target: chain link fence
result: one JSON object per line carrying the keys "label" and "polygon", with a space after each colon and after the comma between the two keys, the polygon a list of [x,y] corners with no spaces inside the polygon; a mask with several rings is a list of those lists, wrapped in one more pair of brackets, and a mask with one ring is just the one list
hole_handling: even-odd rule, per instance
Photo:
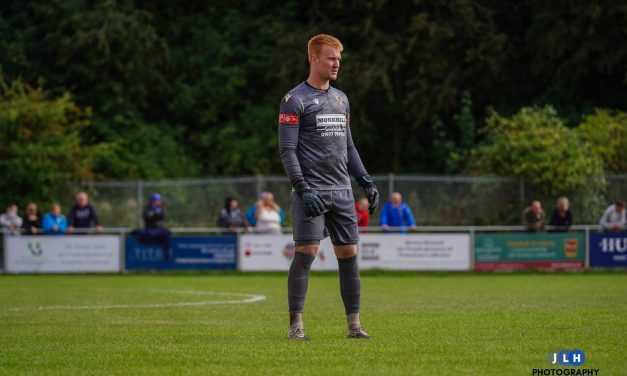
{"label": "chain link fence", "polygon": [[[250,176],[231,178],[212,178],[188,180],[107,182],[90,182],[71,185],[62,201],[68,208],[73,200],[74,192],[84,189],[90,196],[90,201],[96,208],[104,226],[127,227],[140,227],[142,223],[141,212],[151,193],[158,192],[163,196],[167,214],[166,224],[171,227],[216,227],[217,218],[227,196],[236,197],[243,211],[254,205],[259,192],[268,191],[273,193],[276,201],[286,212],[286,227],[291,225],[290,200],[291,186],[285,176]],[[486,225],[516,225],[520,223],[521,212],[533,198],[541,200],[549,217],[557,197],[543,197],[530,190],[522,179],[513,178],[453,176],[421,176],[389,174],[374,176],[382,198],[382,204],[389,199],[390,193],[398,190],[412,209],[418,225],[441,226]],[[590,178],[590,185],[580,192],[568,192],[577,224],[592,224],[597,222],[603,211],[612,201],[625,198],[627,190],[627,174]],[[356,200],[361,194],[361,189],[353,184]],[[378,226],[379,218],[376,214],[371,220],[371,225]]]}

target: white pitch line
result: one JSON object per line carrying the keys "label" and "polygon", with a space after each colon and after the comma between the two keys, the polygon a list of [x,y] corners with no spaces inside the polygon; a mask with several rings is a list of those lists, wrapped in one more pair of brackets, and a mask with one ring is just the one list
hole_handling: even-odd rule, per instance
{"label": "white pitch line", "polygon": [[12,307],[0,309],[0,312],[42,311],[55,310],[72,310],[103,309],[134,308],[155,308],[178,307],[185,307],[226,304],[233,304],[252,303],[265,300],[267,296],[263,295],[240,293],[219,292],[188,290],[169,290],[149,289],[144,291],[148,291],[164,293],[175,293],[195,295],[208,295],[231,296],[246,297],[246,299],[232,300],[219,300],[191,302],[156,303],[138,304],[124,304],[102,305],[54,305],[30,307]]}

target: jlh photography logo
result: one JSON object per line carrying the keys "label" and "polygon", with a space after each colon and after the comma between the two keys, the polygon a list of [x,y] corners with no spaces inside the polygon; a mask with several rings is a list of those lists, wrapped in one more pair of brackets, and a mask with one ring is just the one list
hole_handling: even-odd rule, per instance
{"label": "jlh photography logo", "polygon": [[[582,368],[586,360],[586,355],[582,350],[576,349],[573,350],[569,350],[553,351],[548,354],[547,359],[551,368],[536,368],[532,370],[532,375],[553,376],[568,376],[575,375],[577,376],[590,375],[599,376],[599,369],[594,369]],[[576,368],[560,368],[562,367],[578,367]]]}

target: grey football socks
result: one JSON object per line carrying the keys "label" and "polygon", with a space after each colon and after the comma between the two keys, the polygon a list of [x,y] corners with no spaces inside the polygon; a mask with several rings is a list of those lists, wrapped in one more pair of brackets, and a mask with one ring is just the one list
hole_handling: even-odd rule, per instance
{"label": "grey football socks", "polygon": [[302,328],[302,316],[303,308],[307,291],[310,268],[316,256],[313,256],[301,253],[296,253],[292,262],[288,275],[288,301],[290,316],[290,326],[293,328],[298,327]]}
{"label": "grey football socks", "polygon": [[360,278],[356,255],[351,257],[342,259],[338,259],[340,283],[340,290],[346,313],[349,327],[359,326],[360,292]]}

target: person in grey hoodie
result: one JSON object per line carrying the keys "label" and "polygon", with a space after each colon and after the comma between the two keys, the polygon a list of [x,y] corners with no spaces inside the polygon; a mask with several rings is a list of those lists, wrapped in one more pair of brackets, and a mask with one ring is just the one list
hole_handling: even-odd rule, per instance
{"label": "person in grey hoodie", "polygon": [[0,216],[0,225],[4,231],[12,235],[16,235],[20,233],[20,229],[22,225],[22,218],[18,214],[18,209],[16,205],[13,204],[8,206],[5,213]]}

